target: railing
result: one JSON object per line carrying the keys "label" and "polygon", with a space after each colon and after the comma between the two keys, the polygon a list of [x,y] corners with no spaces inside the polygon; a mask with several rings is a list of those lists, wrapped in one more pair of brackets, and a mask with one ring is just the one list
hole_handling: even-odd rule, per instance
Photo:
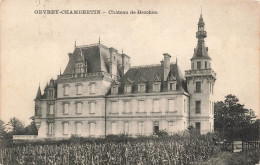
{"label": "railing", "polygon": [[106,72],[96,72],[94,73],[79,73],[71,74],[59,75],[58,78],[64,79],[79,78],[91,77],[96,76],[106,76],[111,77],[115,75],[112,75]]}
{"label": "railing", "polygon": [[196,32],[196,34],[197,38],[199,35],[207,36],[207,32],[205,31],[200,31]]}
{"label": "railing", "polygon": [[204,69],[200,70],[191,70],[185,71],[185,76],[188,77],[186,76],[197,75],[213,75],[211,76],[216,77],[216,73],[211,69]]}
{"label": "railing", "polygon": [[38,135],[13,135],[13,140],[32,140],[37,139]]}
{"label": "railing", "polygon": [[99,46],[99,45],[108,49],[108,47],[104,45],[99,43],[94,43],[96,44],[92,44],[86,45],[76,46],[76,48],[87,48],[95,46]]}

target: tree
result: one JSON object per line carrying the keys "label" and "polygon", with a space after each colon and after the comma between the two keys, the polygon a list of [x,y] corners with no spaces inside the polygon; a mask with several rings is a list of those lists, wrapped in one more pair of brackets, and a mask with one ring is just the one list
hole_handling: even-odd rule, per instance
{"label": "tree", "polygon": [[2,139],[6,134],[5,128],[5,124],[1,119],[0,122],[0,139]]}
{"label": "tree", "polygon": [[14,134],[12,135],[16,135],[23,134],[24,128],[24,124],[18,119],[14,117],[12,118],[11,118],[9,122],[7,124],[7,129],[9,129],[9,133]]}
{"label": "tree", "polygon": [[236,126],[240,127],[243,126],[247,126],[251,125],[252,121],[253,118],[257,118],[256,117],[252,109],[246,109],[243,105],[239,103],[239,99],[235,96],[230,94],[226,96],[224,102],[222,101],[217,102],[214,107],[215,111],[214,114],[215,119],[214,123],[215,129],[223,129],[232,127]]}
{"label": "tree", "polygon": [[24,129],[23,133],[27,135],[38,135],[38,131],[36,125],[35,124],[34,117],[29,118],[33,120],[31,121],[30,125],[26,126]]}

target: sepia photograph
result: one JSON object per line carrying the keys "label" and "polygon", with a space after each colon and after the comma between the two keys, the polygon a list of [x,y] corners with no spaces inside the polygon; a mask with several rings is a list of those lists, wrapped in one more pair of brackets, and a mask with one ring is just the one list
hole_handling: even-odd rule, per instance
{"label": "sepia photograph", "polygon": [[109,1],[85,0],[73,1],[51,0],[1,0],[0,5],[0,59],[1,63],[0,92],[0,165],[32,164],[39,165],[104,165],[108,164],[133,165],[260,165],[260,70],[260,0],[225,0],[221,1],[205,0],[168,0],[164,1],[146,0]]}

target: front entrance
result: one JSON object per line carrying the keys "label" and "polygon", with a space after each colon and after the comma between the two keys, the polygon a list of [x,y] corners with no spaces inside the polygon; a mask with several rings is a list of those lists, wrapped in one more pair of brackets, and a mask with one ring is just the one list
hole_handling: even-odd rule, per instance
{"label": "front entrance", "polygon": [[153,134],[154,134],[158,135],[159,133],[159,122],[157,121],[153,123]]}

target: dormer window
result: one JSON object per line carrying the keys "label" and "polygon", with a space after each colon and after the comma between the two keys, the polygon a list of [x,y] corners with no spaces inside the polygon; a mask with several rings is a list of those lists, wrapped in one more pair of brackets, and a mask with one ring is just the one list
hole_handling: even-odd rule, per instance
{"label": "dormer window", "polygon": [[131,93],[131,89],[132,91],[131,86],[132,85],[126,85],[124,88],[125,93]]}
{"label": "dormer window", "polygon": [[171,91],[176,90],[176,82],[172,81],[168,83],[168,89]]}
{"label": "dormer window", "polygon": [[116,85],[112,87],[111,90],[111,94],[115,94],[113,95],[118,94],[118,85]]}
{"label": "dormer window", "polygon": [[176,90],[176,85],[177,81],[176,83],[176,77],[172,74],[173,75],[169,76],[168,81],[168,91],[171,91]]}
{"label": "dormer window", "polygon": [[84,73],[84,68],[82,63],[78,63],[80,64],[76,64],[75,69],[75,73]]}
{"label": "dormer window", "polygon": [[53,98],[54,96],[54,89],[49,89],[48,92],[48,96],[49,98]]}
{"label": "dormer window", "polygon": [[154,83],[153,86],[153,91],[155,92],[159,92],[160,90],[160,85],[162,84],[158,83]]}
{"label": "dormer window", "polygon": [[146,87],[146,84],[139,84],[138,87],[138,92],[145,92],[146,90],[145,91]]}

